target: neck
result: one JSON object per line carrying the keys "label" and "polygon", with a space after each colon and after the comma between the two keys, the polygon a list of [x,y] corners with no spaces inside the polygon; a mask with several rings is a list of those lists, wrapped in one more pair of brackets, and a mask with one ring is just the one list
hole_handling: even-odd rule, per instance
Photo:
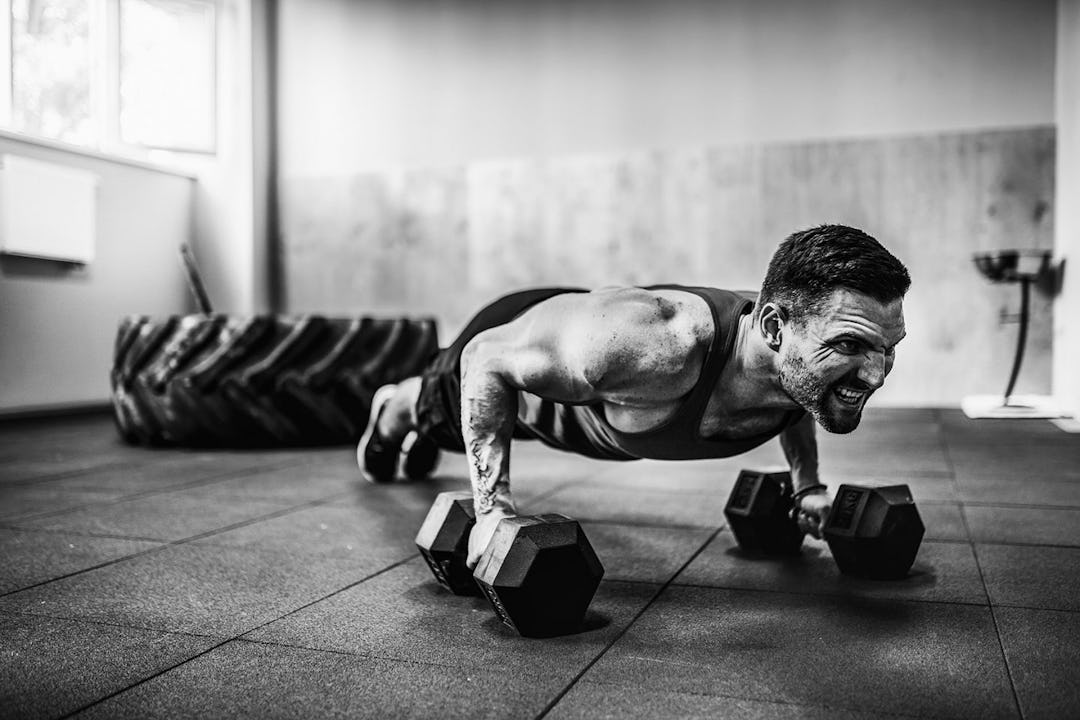
{"label": "neck", "polygon": [[737,334],[731,357],[728,360],[713,391],[713,401],[731,414],[747,411],[773,408],[784,409],[797,407],[796,403],[783,391],[778,378],[779,371],[778,354],[766,344],[765,339],[756,331],[752,312],[742,316],[738,325]]}

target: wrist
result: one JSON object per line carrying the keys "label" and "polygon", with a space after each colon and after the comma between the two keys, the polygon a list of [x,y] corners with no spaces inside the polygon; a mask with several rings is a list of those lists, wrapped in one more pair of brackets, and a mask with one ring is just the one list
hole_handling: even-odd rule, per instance
{"label": "wrist", "polygon": [[818,482],[811,483],[802,483],[795,491],[792,498],[794,502],[799,502],[802,498],[812,494],[827,493],[828,488],[825,484]]}
{"label": "wrist", "polygon": [[489,496],[474,495],[474,510],[477,516],[486,515],[496,515],[503,516],[516,514],[516,508],[513,500],[508,492],[504,492]]}

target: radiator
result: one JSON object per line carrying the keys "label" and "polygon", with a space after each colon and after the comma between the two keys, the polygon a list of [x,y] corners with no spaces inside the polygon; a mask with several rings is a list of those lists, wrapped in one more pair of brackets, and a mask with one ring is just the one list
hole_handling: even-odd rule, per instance
{"label": "radiator", "polygon": [[98,177],[93,173],[15,155],[0,155],[0,253],[88,264],[94,256],[97,216],[96,212]]}

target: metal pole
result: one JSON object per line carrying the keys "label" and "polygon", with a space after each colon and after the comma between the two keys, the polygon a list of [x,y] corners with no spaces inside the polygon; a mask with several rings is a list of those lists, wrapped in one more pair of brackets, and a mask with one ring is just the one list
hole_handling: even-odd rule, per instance
{"label": "metal pole", "polygon": [[1029,310],[1029,301],[1031,277],[1025,274],[1020,276],[1021,292],[1020,325],[1017,341],[1016,351],[1011,373],[1004,396],[1003,406],[1008,406],[1010,397],[1014,388],[1019,372],[1023,358],[1026,340]]}
{"label": "metal pole", "polygon": [[182,243],[180,249],[181,260],[189,286],[194,296],[199,314],[212,314],[212,306],[191,250],[187,243]]}

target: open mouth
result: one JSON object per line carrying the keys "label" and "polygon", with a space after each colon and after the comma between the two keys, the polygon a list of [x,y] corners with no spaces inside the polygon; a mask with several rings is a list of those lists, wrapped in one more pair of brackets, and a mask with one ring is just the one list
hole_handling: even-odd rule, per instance
{"label": "open mouth", "polygon": [[858,407],[869,393],[863,390],[858,390],[847,387],[837,387],[833,392],[834,395],[841,403],[850,407]]}

